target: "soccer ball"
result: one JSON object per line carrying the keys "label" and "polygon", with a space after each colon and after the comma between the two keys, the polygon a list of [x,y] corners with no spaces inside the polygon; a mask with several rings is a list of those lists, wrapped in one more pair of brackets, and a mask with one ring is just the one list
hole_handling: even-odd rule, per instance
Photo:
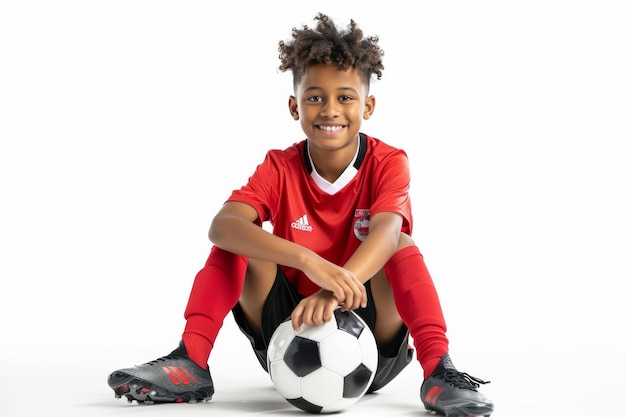
{"label": "soccer ball", "polygon": [[271,379],[276,389],[289,403],[302,410],[312,413],[327,413],[339,411],[357,402],[366,392],[373,380],[378,362],[378,352],[375,339],[372,332],[365,322],[355,313],[351,311],[342,312],[337,308],[331,321],[319,326],[303,326],[297,334],[293,329],[291,321],[284,322],[275,331],[268,346],[268,368]]}

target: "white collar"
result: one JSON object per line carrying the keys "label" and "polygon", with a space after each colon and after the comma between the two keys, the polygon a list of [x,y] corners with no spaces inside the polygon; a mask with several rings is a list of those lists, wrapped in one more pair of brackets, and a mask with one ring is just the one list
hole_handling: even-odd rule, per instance
{"label": "white collar", "polygon": [[332,183],[325,179],[317,172],[314,164],[308,151],[308,141],[307,144],[307,153],[312,170],[310,174],[317,186],[322,190],[328,194],[333,195],[340,191],[342,189],[355,177],[358,172],[358,168],[355,168],[355,163],[359,155],[360,146],[360,139],[355,153],[355,154],[351,162],[338,178]]}

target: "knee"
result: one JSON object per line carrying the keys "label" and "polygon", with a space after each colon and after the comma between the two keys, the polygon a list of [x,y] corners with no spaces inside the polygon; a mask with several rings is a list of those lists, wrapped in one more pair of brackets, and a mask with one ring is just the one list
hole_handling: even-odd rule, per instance
{"label": "knee", "polygon": [[272,285],[276,276],[278,266],[273,263],[253,259],[249,259],[248,266],[246,271],[244,287],[252,287],[256,289],[260,287],[267,287]]}
{"label": "knee", "polygon": [[416,244],[412,238],[407,234],[405,233],[401,233],[400,236],[398,244],[398,250],[402,249],[409,246],[416,246]]}
{"label": "knee", "polygon": [[247,273],[253,275],[265,275],[270,274],[275,275],[278,266],[274,263],[265,261],[258,260],[253,258],[249,258],[248,261]]}

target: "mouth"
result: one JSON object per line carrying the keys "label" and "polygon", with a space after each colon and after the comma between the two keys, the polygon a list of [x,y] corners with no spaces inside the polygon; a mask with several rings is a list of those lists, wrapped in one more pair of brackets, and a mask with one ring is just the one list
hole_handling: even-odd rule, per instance
{"label": "mouth", "polygon": [[333,134],[331,133],[336,133],[342,130],[347,126],[343,125],[317,125],[316,127],[320,130],[326,133]]}

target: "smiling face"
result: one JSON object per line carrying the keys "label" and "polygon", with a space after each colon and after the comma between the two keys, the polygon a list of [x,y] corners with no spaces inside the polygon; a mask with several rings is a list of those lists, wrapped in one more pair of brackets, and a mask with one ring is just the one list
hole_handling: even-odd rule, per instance
{"label": "smiling face", "polygon": [[293,118],[300,121],[301,127],[309,141],[309,151],[316,164],[328,152],[340,152],[349,162],[356,151],[358,136],[363,120],[367,120],[372,115],[375,105],[375,100],[373,96],[368,96],[368,88],[362,81],[359,71],[353,68],[345,71],[339,69],[333,64],[317,64],[308,67],[295,90],[295,96],[291,96],[289,100],[289,108]]}

